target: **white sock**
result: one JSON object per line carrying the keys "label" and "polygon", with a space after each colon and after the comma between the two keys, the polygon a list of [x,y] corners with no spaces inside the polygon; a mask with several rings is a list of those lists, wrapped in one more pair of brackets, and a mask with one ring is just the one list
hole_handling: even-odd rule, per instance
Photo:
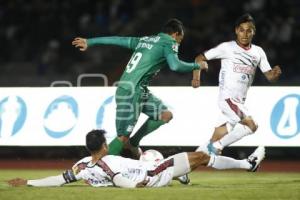
{"label": "white sock", "polygon": [[249,135],[253,133],[251,129],[248,126],[237,123],[233,129],[232,131],[231,131],[218,141],[214,142],[213,144],[215,148],[223,150],[222,149],[225,147],[239,140],[245,136]]}
{"label": "white sock", "polygon": [[246,160],[236,160],[232,158],[223,156],[216,156],[212,155],[209,162],[207,166],[210,167],[221,170],[224,169],[249,169],[251,168],[251,164]]}

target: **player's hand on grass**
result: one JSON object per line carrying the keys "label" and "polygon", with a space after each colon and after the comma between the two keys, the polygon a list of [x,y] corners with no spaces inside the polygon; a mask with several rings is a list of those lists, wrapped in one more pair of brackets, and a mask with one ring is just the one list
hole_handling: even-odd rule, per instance
{"label": "player's hand on grass", "polygon": [[9,180],[7,182],[9,185],[14,187],[23,186],[27,185],[27,180],[25,179],[20,178],[17,178]]}
{"label": "player's hand on grass", "polygon": [[72,41],[72,45],[76,47],[77,49],[78,47],[80,51],[84,51],[86,50],[88,46],[87,45],[87,39],[79,37],[76,38]]}
{"label": "player's hand on grass", "polygon": [[146,179],[142,181],[138,183],[137,182],[136,188],[141,188],[146,186],[150,180],[148,179]]}

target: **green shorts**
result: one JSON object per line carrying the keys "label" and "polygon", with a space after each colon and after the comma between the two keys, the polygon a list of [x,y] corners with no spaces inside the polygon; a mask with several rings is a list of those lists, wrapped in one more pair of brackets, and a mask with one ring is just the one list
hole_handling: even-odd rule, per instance
{"label": "green shorts", "polygon": [[162,101],[149,92],[147,89],[143,89],[139,88],[133,91],[127,90],[121,87],[118,87],[115,96],[117,108],[116,109],[116,128],[118,136],[127,136],[129,137],[134,127],[137,122],[141,112],[147,115],[151,119],[155,120],[159,120],[160,116],[163,111],[167,110],[167,106],[164,105]]}

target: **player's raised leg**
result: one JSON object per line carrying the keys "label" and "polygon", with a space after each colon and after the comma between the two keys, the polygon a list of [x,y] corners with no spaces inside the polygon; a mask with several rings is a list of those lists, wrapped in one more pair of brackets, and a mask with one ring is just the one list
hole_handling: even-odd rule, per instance
{"label": "player's raised leg", "polygon": [[222,149],[227,146],[239,140],[245,136],[252,134],[257,130],[257,126],[254,122],[251,117],[246,117],[248,118],[244,118],[241,122],[236,124],[232,131],[216,142],[216,147],[219,143],[219,149]]}
{"label": "player's raised leg", "polygon": [[144,96],[144,100],[142,104],[142,112],[148,116],[149,117],[139,129],[130,139],[129,145],[132,145],[130,146],[131,152],[132,150],[134,154],[138,153],[139,145],[142,138],[159,128],[161,126],[169,122],[173,117],[173,115],[171,111],[169,111],[166,105],[164,105],[162,101],[147,90],[147,91],[144,92],[142,96]]}
{"label": "player's raised leg", "polygon": [[214,135],[211,139],[207,146],[208,152],[210,153],[220,155],[224,147],[228,146],[233,143],[248,135],[252,134],[258,129],[256,124],[248,112],[244,104],[238,103],[230,99],[224,99],[219,102],[219,105],[222,111],[222,115],[219,118],[219,122],[223,121],[222,123],[223,125],[217,128]]}
{"label": "player's raised leg", "polygon": [[157,129],[162,125],[169,122],[172,118],[172,114],[171,112],[167,110],[168,111],[163,111],[159,120],[155,120],[150,118],[146,120],[142,126],[140,128],[135,134],[135,135],[130,138],[130,144],[135,147],[138,147],[141,140],[144,137],[150,133]]}
{"label": "player's raised leg", "polygon": [[228,146],[233,143],[248,135],[252,134],[256,131],[257,127],[257,126],[251,117],[245,117],[241,122],[236,124],[232,130],[226,134],[220,139],[216,141],[211,141],[211,142],[208,146],[209,151],[214,153],[216,154],[220,154],[224,147]]}

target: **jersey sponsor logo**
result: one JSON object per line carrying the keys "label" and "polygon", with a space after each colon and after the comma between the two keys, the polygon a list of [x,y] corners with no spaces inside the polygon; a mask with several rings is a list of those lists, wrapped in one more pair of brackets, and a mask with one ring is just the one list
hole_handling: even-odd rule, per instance
{"label": "jersey sponsor logo", "polygon": [[299,134],[300,134],[300,95],[298,94],[290,94],[283,97],[277,102],[272,111],[270,119],[270,125],[272,130],[274,134],[280,138],[285,139],[289,139],[294,137]]}
{"label": "jersey sponsor logo", "polygon": [[251,75],[255,74],[255,68],[251,66],[247,65],[240,64],[234,63],[233,71],[237,73],[242,73]]}
{"label": "jersey sponsor logo", "polygon": [[111,185],[111,182],[108,180],[104,179],[88,178],[87,181],[88,184],[91,185],[102,185],[104,186]]}
{"label": "jersey sponsor logo", "polygon": [[[142,174],[142,170],[140,169],[133,168],[129,168],[128,171],[129,174]],[[129,177],[128,173],[127,176]],[[124,176],[126,176],[125,173]]]}
{"label": "jersey sponsor logo", "polygon": [[179,45],[177,44],[173,44],[172,46],[172,50],[176,52],[177,53],[178,53]]}
{"label": "jersey sponsor logo", "polygon": [[78,117],[78,105],[76,101],[73,97],[65,95],[60,97],[59,97],[52,102],[48,107],[45,113],[44,118],[44,128],[47,134],[51,137],[56,138],[60,138],[65,136],[71,132],[76,125]]}
{"label": "jersey sponsor logo", "polygon": [[151,42],[155,43],[159,41],[160,40],[160,36],[148,37],[150,36],[144,36],[146,37],[142,37],[140,40],[140,41]]}
{"label": "jersey sponsor logo", "polygon": [[25,122],[27,115],[27,107],[25,101],[19,96],[9,96],[0,100],[0,138],[8,138],[18,133],[23,126]]}
{"label": "jersey sponsor logo", "polygon": [[153,45],[148,43],[141,42],[139,43],[138,44],[136,48],[137,49],[142,48],[146,48],[150,50],[152,49]]}

